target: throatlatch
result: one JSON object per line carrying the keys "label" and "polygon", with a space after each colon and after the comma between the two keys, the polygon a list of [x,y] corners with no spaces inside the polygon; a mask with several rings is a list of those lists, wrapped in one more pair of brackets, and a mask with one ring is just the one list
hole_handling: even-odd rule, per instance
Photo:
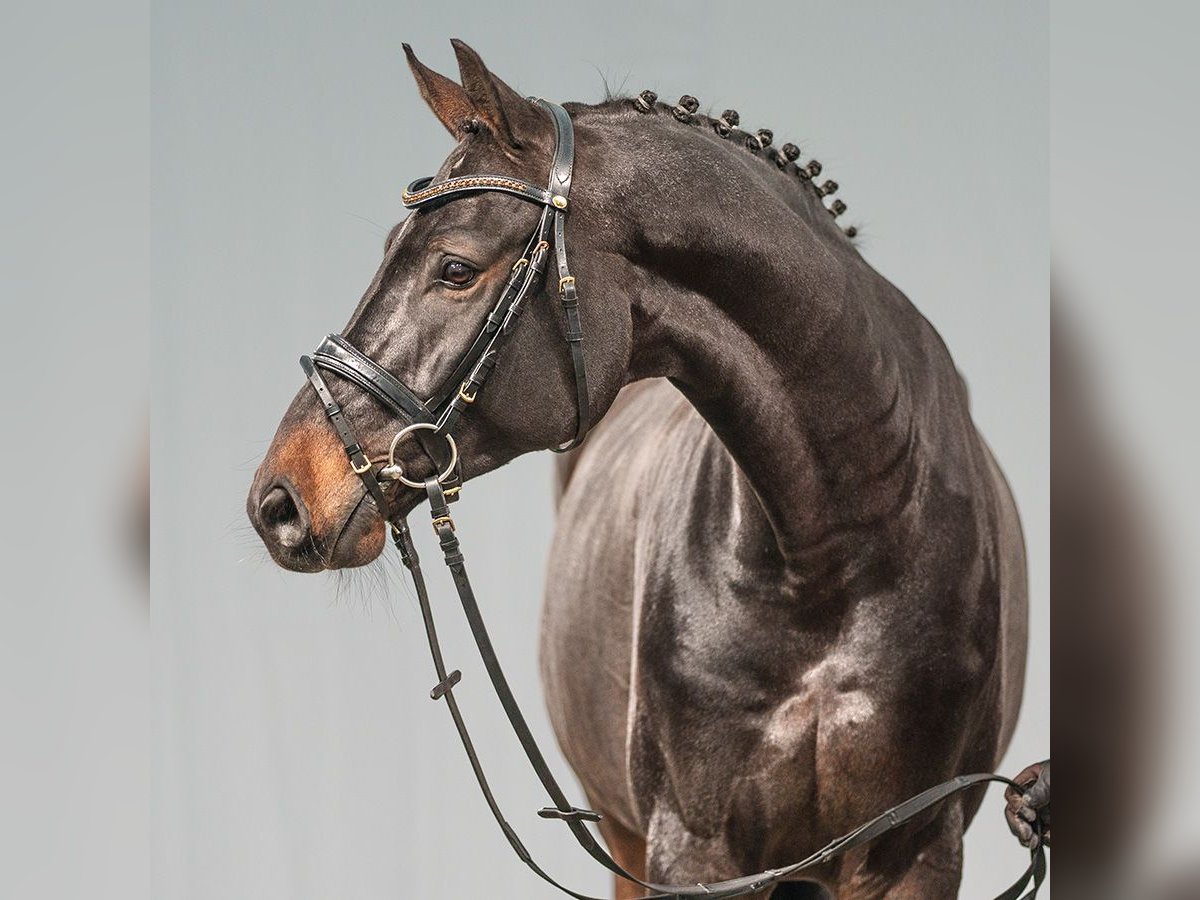
{"label": "throatlatch", "polygon": [[[565,109],[541,99],[533,101],[550,114],[556,129],[556,149],[546,190],[512,176],[486,175],[455,177],[434,185],[429,177],[412,183],[402,197],[406,207],[416,210],[482,192],[500,192],[542,206],[539,222],[478,334],[442,385],[425,400],[339,335],[329,335],[301,364],[365,489],[390,528],[394,542],[413,579],[438,683],[430,691],[431,699],[445,701],[478,784],[492,814],[518,857],[543,880],[578,900],[599,900],[562,886],[535,861],[505,817],[489,785],[453,690],[463,678],[459,670],[447,671],[421,565],[405,516],[395,514],[382,484],[423,490],[429,501],[433,527],[479,653],[497,697],[528,760],[552,803],[537,814],[564,822],[582,848],[607,870],[648,890],[647,900],[686,897],[726,898],[754,893],[869,842],[964,789],[994,781],[1017,787],[1010,779],[994,774],[963,775],[933,787],[892,808],[794,864],[728,880],[704,884],[657,884],[639,879],[616,862],[586,826],[601,819],[599,813],[572,805],[551,771],[512,692],[491,641],[465,567],[465,560],[448,505],[461,490],[461,465],[453,429],[477,399],[526,303],[542,291],[552,246],[558,276],[557,293],[566,319],[566,335],[576,383],[577,420],[574,436],[556,451],[570,450],[582,442],[590,426],[591,413],[576,282],[567,265],[565,228],[574,159],[573,125]],[[405,424],[390,443],[387,466],[374,463],[354,434],[321,372],[330,372],[367,392]],[[440,472],[420,481],[407,475],[395,459],[398,443],[409,434],[419,441]],[[1046,875],[1044,848],[1040,840],[1023,875],[996,900],[1033,900]]]}

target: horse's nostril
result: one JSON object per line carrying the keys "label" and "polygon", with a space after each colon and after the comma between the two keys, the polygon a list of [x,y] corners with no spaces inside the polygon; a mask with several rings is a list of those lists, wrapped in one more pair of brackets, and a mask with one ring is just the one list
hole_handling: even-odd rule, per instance
{"label": "horse's nostril", "polygon": [[274,486],[263,498],[260,505],[260,511],[264,524],[273,528],[277,526],[299,518],[298,510],[289,492],[281,486]]}
{"label": "horse's nostril", "polygon": [[259,511],[263,527],[271,532],[280,544],[289,548],[296,548],[308,539],[308,531],[292,494],[285,487],[276,485],[261,500]]}

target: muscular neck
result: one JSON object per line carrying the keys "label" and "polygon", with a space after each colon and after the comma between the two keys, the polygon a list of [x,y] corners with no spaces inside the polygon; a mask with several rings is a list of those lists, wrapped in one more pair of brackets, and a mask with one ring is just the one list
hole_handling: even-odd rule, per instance
{"label": "muscular neck", "polygon": [[847,562],[844,554],[869,552],[871,527],[899,514],[913,493],[916,474],[912,371],[919,370],[926,325],[898,291],[872,270],[833,227],[817,198],[765,199],[753,208],[714,216],[714,222],[676,230],[651,224],[639,233],[631,259],[647,279],[634,306],[635,346],[632,377],[670,377],[713,428],[740,467],[772,529],[784,566],[801,584]]}

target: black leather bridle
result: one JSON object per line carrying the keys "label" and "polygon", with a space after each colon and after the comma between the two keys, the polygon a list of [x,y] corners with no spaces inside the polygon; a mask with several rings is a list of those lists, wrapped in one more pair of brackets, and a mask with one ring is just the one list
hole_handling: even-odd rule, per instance
{"label": "black leather bridle", "polygon": [[[587,433],[591,416],[583,338],[575,279],[569,272],[564,231],[574,163],[574,138],[570,117],[561,106],[537,100],[552,116],[556,131],[556,145],[548,186],[544,189],[512,176],[483,175],[455,177],[434,185],[429,177],[414,181],[401,197],[406,208],[417,210],[485,192],[507,193],[543,208],[537,225],[479,333],[440,386],[426,400],[339,335],[329,334],[311,356],[302,357],[301,364],[342,439],[352,465],[385,518],[388,508],[378,480],[396,480],[410,487],[421,488],[421,484],[407,478],[395,460],[396,443],[406,434],[414,434],[439,468],[446,465],[440,480],[453,499],[462,480],[453,434],[460,418],[476,401],[496,363],[502,347],[515,328],[526,303],[542,289],[552,245],[558,277],[557,290],[566,321],[565,338],[570,352],[576,387],[577,418],[574,437],[556,450],[562,453],[579,445]],[[398,434],[389,452],[389,464],[377,472],[348,428],[319,371],[331,371],[370,393],[390,411],[411,424]],[[434,437],[443,436],[451,453],[449,463]]]}
{"label": "black leather bridle", "polygon": [[[622,867],[595,838],[585,823],[599,821],[600,814],[571,804],[550,769],[511,690],[494,649],[465,569],[465,562],[448,505],[461,490],[461,466],[453,436],[454,427],[476,401],[525,304],[542,291],[551,247],[554,251],[558,278],[557,290],[566,318],[566,335],[576,380],[577,416],[575,436],[556,451],[570,450],[582,443],[590,424],[590,407],[576,286],[567,264],[565,230],[574,157],[573,127],[568,113],[560,106],[537,98],[536,103],[550,113],[556,132],[556,146],[548,186],[544,189],[512,176],[483,175],[455,177],[434,185],[429,177],[414,182],[403,195],[404,205],[413,210],[483,192],[506,193],[543,207],[539,222],[478,335],[443,384],[425,400],[339,335],[329,335],[311,355],[300,358],[302,367],[341,440],[352,467],[387,523],[403,562],[412,575],[438,683],[430,692],[432,700],[444,699],[488,807],[518,857],[545,881],[578,900],[597,900],[561,885],[535,861],[497,805],[454,694],[462,672],[446,670],[422,569],[405,516],[394,511],[379,482],[390,481],[424,491],[429,499],[433,526],[487,674],[515,734],[552,804],[538,812],[539,817],[562,820],[585,851],[609,871],[650,891],[646,898],[733,897],[756,892],[873,840],[961,790],[995,781],[1022,789],[1007,777],[991,774],[963,775],[931,788],[890,809],[796,863],[737,878],[705,884],[658,884],[641,880]],[[374,396],[385,408],[409,423],[392,439],[388,465],[377,467],[355,436],[320,372],[332,372]],[[407,477],[394,459],[398,442],[412,433],[441,471],[419,482]],[[1047,873],[1044,850],[1040,840],[1023,875],[996,900],[1032,900]],[[439,447],[437,437],[445,438],[446,448]]]}

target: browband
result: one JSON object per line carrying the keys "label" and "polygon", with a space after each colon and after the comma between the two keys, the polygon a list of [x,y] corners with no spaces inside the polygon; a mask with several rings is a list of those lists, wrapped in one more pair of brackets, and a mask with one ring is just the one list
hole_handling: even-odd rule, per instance
{"label": "browband", "polygon": [[[410,210],[436,201],[468,193],[491,192],[506,193],[542,205],[555,205],[555,195],[548,190],[536,187],[528,182],[506,176],[464,176],[450,179],[433,186],[418,188],[422,183],[428,184],[430,179],[421,179],[410,185],[408,190],[402,193],[402,202]],[[565,208],[565,198],[562,199],[563,206],[558,208]]]}

